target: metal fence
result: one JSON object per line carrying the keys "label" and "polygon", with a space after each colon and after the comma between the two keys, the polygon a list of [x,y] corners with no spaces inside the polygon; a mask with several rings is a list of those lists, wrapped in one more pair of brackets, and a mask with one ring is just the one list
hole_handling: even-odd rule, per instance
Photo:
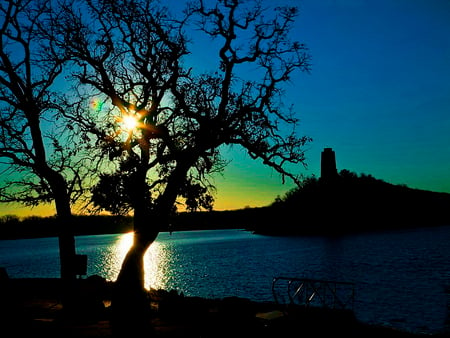
{"label": "metal fence", "polygon": [[272,284],[272,291],[275,302],[280,305],[292,305],[311,306],[334,309],[340,309],[353,310],[355,295],[355,287],[354,283],[348,282],[335,281],[304,278],[280,277],[274,277]]}

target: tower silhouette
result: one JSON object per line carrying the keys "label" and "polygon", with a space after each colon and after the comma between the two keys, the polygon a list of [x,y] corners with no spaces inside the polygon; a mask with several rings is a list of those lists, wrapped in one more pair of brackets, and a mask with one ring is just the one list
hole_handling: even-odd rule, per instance
{"label": "tower silhouette", "polygon": [[336,165],[335,152],[331,149],[333,148],[324,148],[324,149],[321,154],[321,179],[324,180],[328,180],[333,179],[337,177],[337,170]]}

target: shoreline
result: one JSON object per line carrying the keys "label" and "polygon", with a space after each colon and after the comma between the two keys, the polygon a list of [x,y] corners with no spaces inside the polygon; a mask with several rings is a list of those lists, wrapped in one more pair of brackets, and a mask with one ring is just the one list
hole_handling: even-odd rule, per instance
{"label": "shoreline", "polygon": [[[320,337],[330,335],[341,335],[345,337],[372,337],[395,338],[450,337],[450,333],[427,334],[407,332],[383,326],[365,324],[357,320],[352,311],[334,310],[323,308],[308,307],[282,308],[274,302],[262,302],[252,301],[245,298],[231,297],[216,299],[185,296],[174,291],[158,290],[151,289],[148,294],[152,311],[150,320],[156,337],[226,337],[238,333],[245,335],[264,337],[288,337],[291,332],[300,331],[307,337]],[[98,276],[92,276],[77,280],[77,295],[81,305],[78,312],[68,314],[63,311],[60,299],[60,278],[1,278],[0,283],[1,306],[4,314],[1,318],[2,330],[10,330],[38,336],[57,337],[112,337],[110,318],[111,293],[114,282],[109,282]]]}
{"label": "shoreline", "polygon": [[[410,230],[421,228],[433,228],[450,225],[450,220],[446,219],[435,220],[427,219],[420,222],[389,222],[383,225],[385,218],[379,222],[370,222],[364,227],[355,226],[359,223],[359,217],[356,224],[349,219],[344,219],[343,222],[348,226],[335,228],[334,226],[338,220],[334,220],[329,224],[333,226],[317,227],[318,223],[309,218],[304,218],[297,222],[295,227],[273,227],[275,219],[279,214],[288,215],[289,209],[266,207],[219,211],[183,212],[172,218],[170,228],[160,228],[159,232],[168,232],[204,230],[242,229],[258,234],[273,236],[344,236],[363,233],[372,233],[389,231]],[[9,219],[2,219],[0,215],[0,224],[4,227],[0,235],[0,240],[35,239],[39,238],[58,237],[60,230],[57,217],[33,217],[22,219],[13,216]],[[72,232],[74,236],[115,234],[121,234],[133,231],[133,220],[131,216],[85,215],[73,215]],[[293,219],[297,219],[294,214]]]}

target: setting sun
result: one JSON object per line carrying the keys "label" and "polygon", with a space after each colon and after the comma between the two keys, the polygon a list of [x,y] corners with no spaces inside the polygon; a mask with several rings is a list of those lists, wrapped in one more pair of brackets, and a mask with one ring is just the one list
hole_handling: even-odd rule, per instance
{"label": "setting sun", "polygon": [[139,115],[126,115],[122,118],[121,122],[125,130],[130,131],[134,130],[137,127],[138,123]]}

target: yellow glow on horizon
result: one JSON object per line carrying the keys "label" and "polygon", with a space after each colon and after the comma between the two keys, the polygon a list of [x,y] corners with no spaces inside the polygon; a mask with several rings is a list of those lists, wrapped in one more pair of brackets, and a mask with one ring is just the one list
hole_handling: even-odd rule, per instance
{"label": "yellow glow on horizon", "polygon": [[265,181],[255,179],[246,175],[247,176],[241,176],[227,177],[223,178],[219,177],[216,178],[216,184],[217,192],[215,196],[214,210],[234,210],[249,207],[262,207],[267,206],[273,203],[277,196],[283,196],[286,192],[294,187],[293,183],[284,185],[277,182],[277,178],[268,179]]}
{"label": "yellow glow on horizon", "polygon": [[[256,165],[252,162],[238,157],[235,162],[231,163],[226,169],[223,175],[216,175],[213,180],[213,183],[216,187],[214,210],[234,210],[249,207],[261,207],[269,205],[274,202],[277,196],[284,196],[284,194],[294,187],[293,183],[288,180],[286,184],[282,184],[279,176],[275,174],[269,169]],[[55,215],[55,209],[54,204],[47,204],[33,208],[23,206],[19,204],[0,204],[0,216],[5,215],[16,215],[20,217],[37,216],[51,216]],[[74,205],[73,210],[74,214],[86,214],[84,206],[78,207]],[[184,210],[183,206],[178,206],[180,211]]]}
{"label": "yellow glow on horizon", "polygon": [[[273,189],[255,186],[256,187],[250,187],[243,184],[227,184],[220,182],[218,186],[215,203],[213,209],[218,211],[223,210],[232,210],[241,209],[247,207],[260,207],[269,205],[274,201],[277,195],[283,195],[291,187],[287,186],[282,186],[278,189]],[[10,205],[0,204],[0,216],[14,215],[20,218],[25,218],[34,216],[45,217],[55,216],[56,212],[55,208],[53,204],[47,204],[34,207],[28,207],[18,204]],[[74,214],[85,214],[82,209],[73,208]],[[185,211],[184,207],[178,205],[178,211]]]}
{"label": "yellow glow on horizon", "polygon": [[48,217],[53,216],[57,213],[55,207],[53,203],[49,204],[44,204],[33,207],[26,207],[21,204],[17,203],[11,203],[7,204],[0,204],[0,217],[8,215],[14,215],[20,218],[25,218],[33,216],[44,217]]}

